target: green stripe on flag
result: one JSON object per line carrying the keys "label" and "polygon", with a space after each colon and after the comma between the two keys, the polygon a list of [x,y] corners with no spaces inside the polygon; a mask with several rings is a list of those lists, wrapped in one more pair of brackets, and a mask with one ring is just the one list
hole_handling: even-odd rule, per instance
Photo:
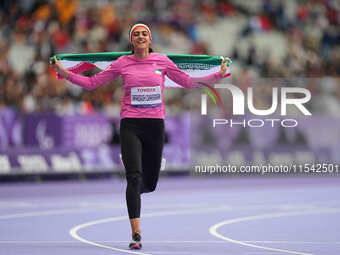
{"label": "green stripe on flag", "polygon": [[[109,61],[113,61],[119,58],[120,56],[125,55],[131,55],[131,52],[113,52],[109,53],[103,52],[105,53],[93,53],[73,54],[59,54],[55,57],[59,60],[79,61],[85,62],[89,62],[94,63],[92,62]],[[54,64],[54,58],[52,57],[50,59]]]}
{"label": "green stripe on flag", "polygon": [[[181,68],[188,69],[208,69],[215,66],[219,66],[221,62],[220,56],[197,55],[179,54],[163,54],[170,58],[173,62]],[[60,54],[56,55],[57,60],[62,60],[77,61],[95,63],[93,62],[108,61],[113,61],[123,55],[131,55],[131,52],[106,52],[102,53],[94,53],[72,54]],[[54,58],[52,57],[50,59],[54,64]]]}

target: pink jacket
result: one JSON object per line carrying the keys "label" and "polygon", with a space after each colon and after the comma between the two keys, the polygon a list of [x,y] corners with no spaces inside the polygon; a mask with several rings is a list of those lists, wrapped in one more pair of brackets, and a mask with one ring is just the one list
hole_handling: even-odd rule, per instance
{"label": "pink jacket", "polygon": [[125,55],[120,57],[115,61],[105,70],[91,77],[87,77],[70,72],[67,79],[72,83],[82,87],[88,90],[94,89],[120,76],[124,82],[124,98],[122,103],[120,118],[165,118],[165,110],[163,98],[165,75],[178,84],[186,88],[201,87],[201,82],[210,85],[214,84],[223,78],[217,73],[208,76],[196,78],[191,77],[179,69],[167,56],[157,53],[151,53],[147,58],[139,59],[132,55]]}

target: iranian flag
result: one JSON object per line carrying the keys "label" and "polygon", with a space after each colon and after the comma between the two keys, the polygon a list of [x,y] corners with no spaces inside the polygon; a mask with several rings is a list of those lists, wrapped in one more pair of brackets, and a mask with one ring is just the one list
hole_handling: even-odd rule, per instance
{"label": "iranian flag", "polygon": [[[96,67],[102,70],[104,70],[114,61],[118,58],[123,55],[128,55],[133,54],[130,52],[107,52],[103,53],[97,53],[75,54],[60,54],[55,56],[61,63],[63,67],[75,73],[80,73],[93,68]],[[193,77],[199,77],[209,75],[217,72],[220,70],[221,60],[225,58],[220,56],[197,55],[175,54],[164,54],[168,57],[183,71]],[[182,87],[166,77],[165,78],[165,87]],[[228,65],[226,77],[230,75],[230,68]],[[51,61],[54,62],[54,58],[50,58]],[[59,79],[63,77],[58,76]]]}

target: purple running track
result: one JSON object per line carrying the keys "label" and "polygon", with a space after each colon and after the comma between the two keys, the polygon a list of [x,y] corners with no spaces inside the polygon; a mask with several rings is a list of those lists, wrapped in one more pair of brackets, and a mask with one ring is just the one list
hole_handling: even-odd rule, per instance
{"label": "purple running track", "polygon": [[340,254],[340,179],[327,177],[263,178],[240,177],[236,178],[221,177],[217,178],[191,177],[161,178],[156,192],[142,195],[142,238],[143,249],[139,251],[131,251],[127,249],[130,239],[130,231],[125,202],[125,180],[117,179],[75,182],[77,181],[38,183],[0,184],[0,254],[9,255],[25,254],[32,255],[55,255],[66,254],[70,255],[159,254],[212,254],[253,255],[306,254],[336,255]]}

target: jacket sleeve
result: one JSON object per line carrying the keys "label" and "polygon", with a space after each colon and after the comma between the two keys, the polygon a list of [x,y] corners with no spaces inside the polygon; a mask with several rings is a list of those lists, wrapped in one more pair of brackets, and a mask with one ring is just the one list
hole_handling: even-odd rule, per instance
{"label": "jacket sleeve", "polygon": [[206,76],[200,77],[192,77],[185,73],[181,70],[168,58],[167,59],[167,63],[166,74],[171,80],[185,88],[192,89],[198,87],[202,87],[205,85],[212,85],[216,83],[226,77],[227,76],[221,77],[218,72]]}
{"label": "jacket sleeve", "polygon": [[87,90],[91,90],[95,89],[104,84],[113,80],[119,76],[120,74],[120,62],[118,58],[117,60],[113,62],[110,66],[103,71],[94,75],[90,77],[86,77],[82,75],[80,75],[70,71],[69,75],[67,78],[67,80],[74,84],[79,86]]}

